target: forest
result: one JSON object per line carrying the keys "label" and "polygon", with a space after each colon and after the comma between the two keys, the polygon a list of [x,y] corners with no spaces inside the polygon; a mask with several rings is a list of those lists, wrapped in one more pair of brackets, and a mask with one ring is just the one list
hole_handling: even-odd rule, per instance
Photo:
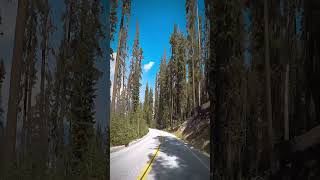
{"label": "forest", "polygon": [[[107,7],[100,1],[80,0],[67,0],[59,2],[46,0],[20,0],[16,1],[0,2],[6,7],[17,8],[17,13],[13,22],[15,26],[12,39],[13,43],[10,59],[4,59],[5,52],[1,50],[0,77],[1,99],[0,144],[0,179],[105,179],[109,176],[108,166],[109,146],[107,138],[108,129],[102,126],[107,119],[100,120],[96,118],[95,100],[99,89],[96,84],[105,72],[97,68],[98,61],[106,61],[104,57],[109,52],[104,48],[106,29],[106,18],[103,14]],[[9,16],[0,16],[1,39],[10,35],[10,31],[5,30],[1,26],[10,24]],[[62,14],[57,14],[57,8],[61,10]],[[9,92],[7,95],[2,96],[2,92]],[[5,96],[8,102],[2,102]],[[1,6],[2,12],[6,11]]]}
{"label": "forest", "polygon": [[[132,49],[132,56],[128,54],[128,28],[133,0],[125,0],[121,1],[111,0],[110,21],[110,37],[111,41],[117,41],[117,49],[110,48],[110,57],[116,51],[116,57],[111,60],[115,62],[112,92],[110,134],[111,146],[126,144],[133,140],[144,136],[148,131],[148,127],[160,129],[164,129],[169,131],[179,126],[194,114],[195,109],[208,101],[208,97],[206,89],[205,67],[205,63],[208,58],[207,54],[209,41],[208,28],[209,18],[199,16],[198,9],[198,1],[194,0],[187,0],[184,5],[186,17],[186,27],[187,34],[182,33],[176,24],[172,24],[172,34],[167,38],[170,45],[170,57],[167,59],[166,49],[164,49],[159,68],[156,76],[154,89],[146,85],[146,89],[141,89],[141,77],[143,73],[142,69],[143,51],[139,43],[139,22],[136,23],[134,42]],[[144,90],[144,100],[142,104],[139,95]],[[121,6],[121,16],[117,17],[117,11]],[[117,32],[117,24],[119,24],[119,32]],[[129,64],[128,68],[125,66]]]}
{"label": "forest", "polygon": [[[131,63],[130,64],[130,71],[128,77],[126,77],[126,67],[127,47],[128,25],[130,16],[131,4],[131,0],[124,0],[122,3],[120,23],[120,29],[118,35],[117,53],[116,58],[112,57],[113,49],[110,47],[110,52],[111,60],[116,62],[115,63],[114,77],[111,90],[112,92],[111,110],[110,135],[110,146],[128,144],[130,141],[143,136],[148,132],[148,125],[145,118],[146,116],[150,117],[150,110],[145,108],[151,106],[152,102],[146,100],[143,105],[140,102],[139,95],[141,84],[142,65],[141,62],[143,58],[143,52],[139,42],[139,26],[137,22],[136,26],[136,30],[133,47]],[[110,20],[110,40],[115,40],[115,33],[118,19],[117,14],[117,8],[120,8],[120,1],[115,0],[111,1]],[[148,88],[146,90],[146,99],[149,91],[151,96],[152,90]]]}
{"label": "forest", "polygon": [[[104,1],[94,0],[61,0],[61,6],[53,6],[55,1],[47,0],[17,0],[15,5],[17,10],[13,35],[12,52],[1,51],[0,57],[0,179],[109,179],[109,166],[110,146],[128,145],[132,141],[146,135],[149,128],[161,129],[173,133],[185,125],[188,131],[208,132],[210,156],[210,177],[216,180],[251,179],[320,179],[320,89],[317,84],[320,77],[320,2],[316,0],[230,0],[226,1],[204,0],[205,16],[199,16],[199,0],[186,0],[184,6],[186,26],[182,28],[172,23],[172,31],[167,39],[170,44],[170,49],[164,49],[153,87],[150,82],[142,90],[143,62],[145,53],[142,48],[141,24],[132,17],[133,0],[110,0],[106,7]],[[110,120],[97,118],[97,99],[104,99],[109,104],[109,97],[97,98],[99,92],[104,90],[98,85],[105,72],[98,68],[99,61],[107,61],[114,64],[114,75],[111,83],[103,82],[110,90],[110,106],[102,107],[104,112],[110,112]],[[10,20],[2,15],[3,11],[0,6],[0,40],[8,35],[4,27]],[[106,39],[116,42],[116,49],[104,44]],[[132,30],[134,34],[133,45],[129,47],[129,34]],[[198,125],[205,122],[209,128],[199,130]],[[130,21],[135,21],[135,28],[129,30]],[[105,13],[109,7],[111,11],[106,18]],[[145,94],[142,102],[140,92]],[[57,15],[57,8],[63,13]],[[10,52],[10,59],[4,56]],[[110,129],[104,125],[110,123]],[[130,54],[128,48],[133,48]]]}
{"label": "forest", "polygon": [[207,64],[208,90],[210,102],[211,140],[211,176],[215,179],[319,179],[320,175],[319,146],[319,118],[320,108],[319,89],[316,84],[320,77],[319,64],[319,40],[320,26],[319,15],[320,5],[318,1],[298,0],[251,0],[212,1],[206,0],[206,13],[210,20],[210,55]]}

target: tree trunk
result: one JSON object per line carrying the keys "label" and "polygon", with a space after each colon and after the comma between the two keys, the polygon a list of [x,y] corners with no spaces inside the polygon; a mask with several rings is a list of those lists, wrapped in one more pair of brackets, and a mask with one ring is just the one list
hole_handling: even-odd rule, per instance
{"label": "tree trunk", "polygon": [[118,80],[118,76],[119,66],[118,68],[119,62],[119,56],[121,44],[121,40],[123,29],[123,24],[124,18],[122,14],[121,21],[120,25],[121,24],[119,33],[118,46],[115,62],[115,66],[114,77],[113,84],[112,97],[111,108],[112,112],[115,112],[116,108],[116,101]]}
{"label": "tree trunk", "polygon": [[266,80],[266,105],[267,111],[268,131],[268,139],[269,153],[269,157],[271,172],[273,173],[274,170],[273,165],[274,165],[273,160],[273,136],[272,117],[272,112],[271,95],[271,91],[270,72],[270,63],[269,44],[269,31],[268,8],[268,0],[264,0],[264,21],[265,45],[265,60]]}
{"label": "tree trunk", "polygon": [[170,122],[171,120],[170,126],[171,124],[171,129],[173,129],[173,122],[172,124],[173,120],[173,102],[172,89],[171,92],[171,113]]}
{"label": "tree trunk", "polygon": [[[27,61],[27,63],[24,68],[25,68],[25,72],[24,76],[25,76],[24,82],[23,107],[23,119],[22,136],[22,148],[24,153],[26,153],[27,147],[27,132],[28,134],[27,127],[28,127],[27,123],[27,111],[28,113],[27,104],[27,97],[30,78],[29,71],[30,71],[31,61],[31,52],[28,56]],[[29,47],[32,46],[31,39],[32,33],[30,33],[29,38],[30,40],[28,44]]]}
{"label": "tree trunk", "polygon": [[197,24],[198,32],[198,39],[199,55],[199,75],[198,90],[198,106],[202,105],[201,104],[201,78],[202,80],[201,75],[202,75],[201,70],[201,61],[202,63],[201,58],[201,39],[200,26],[199,22],[200,22],[199,18],[200,18],[198,14],[198,2],[197,4],[197,16],[198,24],[197,22],[198,26]]}
{"label": "tree trunk", "polygon": [[[28,135],[27,138],[27,142],[26,146],[28,147],[31,144],[32,140],[32,133],[31,128],[32,128],[31,107],[32,88],[32,74],[34,73],[33,71],[34,69],[32,68],[34,65],[31,59],[30,62],[30,75],[29,80],[27,85],[28,87],[27,99],[27,125],[26,123]],[[33,55],[32,57],[34,57]]]}
{"label": "tree trunk", "polygon": [[12,61],[10,81],[9,97],[8,104],[7,121],[6,132],[6,149],[4,155],[4,162],[11,162],[15,161],[16,155],[16,136],[17,124],[18,102],[18,96],[20,88],[19,88],[21,77],[22,58],[23,54],[24,36],[27,17],[27,11],[29,1],[25,0],[18,0],[18,6],[16,19],[15,34],[15,38],[13,50]]}
{"label": "tree trunk", "polygon": [[[40,105],[41,103],[40,110],[40,119],[43,120],[43,125],[45,124],[44,119],[44,106],[45,106],[44,102],[45,94],[44,90],[45,72],[45,63],[46,59],[47,41],[47,32],[44,32],[43,41],[42,54],[41,65],[41,69],[40,86]],[[45,17],[45,24],[46,28],[45,31],[47,31],[47,17]]]}
{"label": "tree trunk", "polygon": [[196,103],[196,100],[195,102],[196,98],[196,94],[195,90],[196,92],[195,85],[195,80],[194,73],[195,69],[194,60],[195,56],[194,58],[194,53],[193,51],[192,62],[192,87],[193,91],[192,89],[193,93],[193,99],[192,97],[193,101],[193,105],[191,109],[193,109],[195,107]]}
{"label": "tree trunk", "polygon": [[[45,166],[47,156],[48,144],[48,129],[47,118],[45,114],[45,107],[48,107],[45,103],[45,70],[47,46],[48,32],[48,13],[50,12],[45,12],[43,25],[44,25],[43,39],[42,50],[41,70],[40,85],[40,108],[40,128],[41,126],[40,133],[40,140],[42,147],[41,146],[42,152],[42,157],[44,160],[44,164]],[[48,3],[46,0],[46,5],[48,9]]]}
{"label": "tree trunk", "polygon": [[27,96],[28,90],[29,72],[28,65],[25,66],[26,70],[25,76],[24,89],[24,93],[23,97],[24,95],[23,104],[23,119],[22,136],[23,136],[22,145],[23,150],[25,153],[26,147],[26,142],[27,130],[26,132],[27,124]]}
{"label": "tree trunk", "polygon": [[140,124],[139,125],[140,121],[140,116],[137,120],[138,130],[138,138],[140,134],[140,126],[139,128]]}
{"label": "tree trunk", "polygon": [[285,80],[285,84],[284,101],[284,138],[285,140],[289,140],[289,117],[288,117],[289,115],[288,104],[289,106],[288,101],[289,96],[288,98],[289,81],[289,64],[286,65]]}

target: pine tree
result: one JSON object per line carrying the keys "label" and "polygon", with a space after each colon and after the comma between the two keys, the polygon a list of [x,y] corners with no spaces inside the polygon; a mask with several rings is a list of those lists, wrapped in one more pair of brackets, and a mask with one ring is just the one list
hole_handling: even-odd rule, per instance
{"label": "pine tree", "polygon": [[178,118],[182,118],[184,110],[186,98],[185,94],[186,74],[186,59],[185,44],[185,40],[182,33],[178,30],[176,24],[174,27],[174,31],[170,39],[170,42],[172,50],[172,56],[171,58],[173,62],[172,63],[172,71],[173,85],[172,96],[175,97],[175,101],[173,102],[174,106],[174,111]]}
{"label": "pine tree", "polygon": [[[4,81],[6,72],[5,73],[5,68],[4,64],[3,59],[1,59],[0,64],[0,144],[3,148],[4,146],[3,142],[4,134],[4,119],[3,114],[4,112],[2,104],[2,85]],[[0,155],[4,154],[3,153],[3,149],[0,149]],[[0,165],[1,167],[1,163]],[[0,171],[1,173],[1,169]]]}
{"label": "pine tree", "polygon": [[[73,161],[73,167],[77,170],[79,164],[84,158],[89,149],[89,142],[94,134],[94,110],[93,112],[95,93],[95,85],[101,73],[94,66],[96,58],[102,57],[101,56],[99,41],[103,36],[101,28],[100,15],[102,11],[100,2],[98,1],[91,2],[84,0],[79,5],[79,31],[76,35],[78,40],[75,45],[76,50],[74,59],[72,59],[72,65],[73,69],[72,74],[73,78],[71,82],[71,92],[72,90],[71,99],[70,114],[71,134],[71,138]],[[74,173],[79,173],[75,171]]]}
{"label": "pine tree", "polygon": [[139,94],[141,85],[140,81],[142,76],[142,73],[141,62],[143,58],[142,54],[142,50],[140,46],[139,48],[139,28],[137,23],[136,28],[136,33],[134,41],[132,54],[133,58],[134,66],[134,71],[132,77],[132,90],[131,94],[133,106],[133,112],[135,112],[136,111],[140,101],[139,98]]}
{"label": "pine tree", "polygon": [[128,109],[131,113],[132,109],[132,96],[133,88],[133,84],[131,84],[135,81],[133,81],[135,68],[134,69],[135,65],[134,59],[132,56],[130,63],[129,72],[127,85],[128,97],[127,96],[128,100]]}
{"label": "pine tree", "polygon": [[[2,24],[2,20],[1,9],[0,10],[0,26]],[[3,36],[4,34],[0,29],[0,36]]]}
{"label": "pine tree", "polygon": [[120,29],[118,43],[117,55],[116,56],[115,65],[114,78],[113,82],[112,99],[111,106],[112,112],[116,112],[116,107],[118,102],[117,102],[120,95],[120,90],[122,86],[123,81],[121,81],[122,74],[125,70],[124,66],[125,64],[125,60],[127,56],[127,51],[126,53],[127,47],[127,41],[126,43],[127,38],[127,34],[129,21],[131,4],[131,0],[124,0],[122,4],[122,13],[120,23]]}
{"label": "pine tree", "polygon": [[204,40],[204,45],[203,50],[204,54],[203,61],[204,59],[203,67],[204,65],[203,72],[204,79],[203,82],[203,89],[205,89],[205,91],[203,97],[204,99],[205,97],[205,102],[209,101],[208,92],[209,92],[208,85],[208,73],[209,69],[208,68],[208,64],[210,56],[210,19],[210,14],[209,16],[206,8],[204,27],[204,36],[203,34]]}
{"label": "pine tree", "polygon": [[123,117],[124,117],[128,114],[127,112],[128,106],[127,108],[128,104],[127,101],[128,101],[127,99],[128,95],[128,91],[126,86],[123,86],[123,90],[122,88],[119,99],[118,110],[120,112],[115,112],[117,113]]}
{"label": "pine tree", "polygon": [[187,93],[192,97],[190,99],[193,101],[191,102],[192,106],[190,107],[194,108],[198,103],[197,102],[196,94],[197,90],[197,81],[198,83],[197,76],[197,60],[199,56],[196,55],[197,48],[196,29],[196,1],[194,0],[187,0],[186,3],[187,26],[187,30],[188,36],[187,34],[188,60],[188,73],[189,85],[192,92]]}
{"label": "pine tree", "polygon": [[6,135],[6,145],[5,151],[3,154],[4,158],[3,159],[3,163],[7,163],[14,162],[16,158],[16,142],[17,120],[19,92],[19,86],[21,78],[23,51],[24,40],[25,28],[27,20],[27,15],[28,5],[29,1],[19,0],[18,2],[18,6],[16,19],[15,34],[15,41],[13,49],[12,64],[11,68],[10,83],[8,106],[7,118]]}
{"label": "pine tree", "polygon": [[[118,20],[117,15],[118,0],[110,0],[111,7],[110,14],[110,19],[109,17],[110,21],[109,20],[110,24],[110,41],[113,41],[114,39],[114,35],[116,31],[117,21]],[[109,53],[111,54],[114,52]]]}
{"label": "pine tree", "polygon": [[[5,68],[4,64],[3,59],[1,59],[0,64],[0,139],[2,140],[3,134],[2,134],[4,131],[4,127],[3,114],[4,112],[2,106],[2,85],[4,81],[6,72],[5,73]],[[2,141],[0,142],[2,143]]]}
{"label": "pine tree", "polygon": [[70,70],[72,66],[71,61],[73,56],[75,56],[75,48],[74,43],[76,42],[74,36],[72,36],[76,30],[76,15],[76,1],[65,1],[66,10],[62,17],[63,23],[63,37],[61,41],[59,49],[60,49],[59,53],[55,55],[56,61],[56,70],[54,74],[53,90],[52,94],[53,98],[49,119],[50,133],[49,137],[50,141],[49,147],[50,156],[49,158],[53,165],[56,171],[60,172],[65,170],[65,164],[63,159],[66,153],[64,149],[64,140],[65,136],[67,136],[69,132],[65,133],[64,128],[65,128],[64,123],[70,110],[71,82],[71,74]]}
{"label": "pine tree", "polygon": [[[170,59],[168,63],[166,63],[165,56],[162,58],[159,73],[157,73],[155,89],[155,98],[154,113],[154,117],[156,124],[159,128],[166,128],[169,124],[172,129],[177,123],[183,122],[184,113],[186,112],[187,94],[186,89],[186,50],[185,45],[186,41],[182,33],[178,29],[176,25],[174,25],[174,29],[172,34],[170,38],[171,50],[171,55]],[[164,104],[160,107],[159,104]],[[169,121],[165,120],[168,119]]]}
{"label": "pine tree", "polygon": [[242,56],[242,51],[239,51],[241,44],[239,32],[242,28],[240,25],[239,17],[242,11],[240,7],[239,1],[221,2],[223,1],[209,4],[209,10],[212,15],[210,39],[213,40],[210,44],[210,58],[208,63],[209,69],[208,82],[210,98],[210,103],[214,103],[211,110],[211,124],[214,123],[213,130],[213,147],[211,147],[216,155],[211,163],[214,166],[213,179],[241,179],[241,166],[239,166],[241,161],[240,157],[234,157],[229,161],[225,160],[233,154],[241,154],[242,137],[241,134],[241,118],[239,118],[241,114],[242,104],[239,98],[241,95],[239,88],[242,82],[243,62],[241,58]]}
{"label": "pine tree", "polygon": [[268,128],[268,137],[269,135],[268,141],[270,153],[269,159],[270,163],[271,172],[273,173],[274,169],[273,150],[273,136],[272,117],[272,113],[271,94],[270,69],[270,65],[269,38],[269,31],[268,11],[268,4],[267,0],[264,0],[264,29],[265,35],[264,33],[265,41],[265,57],[266,85],[266,106],[267,110]]}
{"label": "pine tree", "polygon": [[48,55],[48,51],[49,47],[48,48],[49,31],[52,30],[50,16],[49,18],[50,8],[48,4],[48,0],[44,0],[42,5],[40,11],[42,15],[41,20],[42,22],[41,27],[42,25],[42,30],[41,57],[40,88],[39,117],[40,121],[39,123],[41,130],[40,129],[41,145],[41,151],[40,151],[43,163],[44,164],[41,165],[46,166],[47,161],[48,143],[49,134],[48,125],[48,114],[49,102],[47,101],[46,100],[48,96],[46,93],[45,84],[46,74],[46,63]]}
{"label": "pine tree", "polygon": [[158,119],[159,103],[159,83],[158,79],[159,73],[156,73],[155,88],[154,92],[155,91],[154,109],[154,115],[153,119],[154,119],[156,125],[157,125]]}
{"label": "pine tree", "polygon": [[197,20],[197,34],[198,42],[197,46],[198,46],[197,52],[198,64],[198,87],[197,85],[198,89],[197,93],[198,99],[198,106],[202,105],[201,104],[201,92],[203,91],[202,88],[202,72],[203,74],[202,69],[203,63],[202,59],[201,40],[201,31],[202,27],[201,20],[201,16],[199,16],[199,9],[198,0],[197,2],[197,8],[196,12]]}
{"label": "pine tree", "polygon": [[168,81],[167,68],[166,58],[166,54],[164,51],[164,54],[161,60],[159,75],[159,80],[158,78],[159,84],[159,105],[157,115],[158,113],[157,122],[157,128],[162,129],[162,128],[166,128],[168,124],[167,120],[170,119],[169,116],[169,105],[168,107],[169,101],[169,96]]}
{"label": "pine tree", "polygon": [[173,120],[175,112],[174,111],[174,103],[175,99],[174,95],[176,92],[175,87],[174,89],[175,78],[175,74],[176,74],[175,70],[173,57],[171,55],[171,57],[167,65],[166,72],[166,81],[167,87],[166,87],[168,102],[168,109],[170,116],[170,128],[173,128],[174,123]]}
{"label": "pine tree", "polygon": [[153,98],[153,92],[151,87],[150,86],[149,93],[148,104],[149,108],[148,115],[148,119],[149,121],[148,126],[151,127],[153,122],[154,107],[153,100],[154,96]]}
{"label": "pine tree", "polygon": [[144,117],[149,127],[150,126],[149,111],[149,107],[150,109],[149,104],[150,106],[149,102],[150,104],[149,99],[149,91],[148,82],[146,85],[144,100],[143,111],[144,109]]}
{"label": "pine tree", "polygon": [[32,115],[31,110],[33,87],[36,82],[36,71],[35,67],[36,59],[36,54],[38,41],[37,34],[38,17],[36,13],[36,7],[35,3],[31,2],[28,8],[30,13],[28,15],[26,27],[26,31],[25,38],[27,46],[25,47],[24,52],[25,56],[24,61],[23,75],[24,77],[22,97],[23,99],[23,114],[22,141],[22,149],[25,151],[29,149],[31,144],[32,139]]}

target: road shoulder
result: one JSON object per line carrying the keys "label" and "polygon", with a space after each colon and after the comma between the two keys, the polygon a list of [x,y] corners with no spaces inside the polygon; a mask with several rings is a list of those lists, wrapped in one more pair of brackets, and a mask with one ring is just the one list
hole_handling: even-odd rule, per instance
{"label": "road shoulder", "polygon": [[164,131],[172,135],[177,139],[182,142],[188,145],[190,149],[197,151],[199,153],[203,154],[208,157],[210,158],[210,154],[203,150],[199,149],[187,140],[179,137],[172,133],[167,131]]}

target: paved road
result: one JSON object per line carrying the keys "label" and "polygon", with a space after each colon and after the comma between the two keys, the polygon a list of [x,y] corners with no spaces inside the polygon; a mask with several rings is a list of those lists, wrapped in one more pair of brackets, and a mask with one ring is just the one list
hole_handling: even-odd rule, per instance
{"label": "paved road", "polygon": [[111,180],[135,180],[141,175],[148,166],[148,164],[152,159],[160,144],[160,148],[151,165],[151,169],[147,174],[145,178],[148,179],[165,180],[176,179],[189,180],[187,179],[202,180],[209,179],[209,167],[210,158],[207,156],[194,149],[189,145],[184,143],[171,134],[166,132],[154,129],[149,129],[149,133],[139,142],[121,150],[110,154],[110,174]]}

